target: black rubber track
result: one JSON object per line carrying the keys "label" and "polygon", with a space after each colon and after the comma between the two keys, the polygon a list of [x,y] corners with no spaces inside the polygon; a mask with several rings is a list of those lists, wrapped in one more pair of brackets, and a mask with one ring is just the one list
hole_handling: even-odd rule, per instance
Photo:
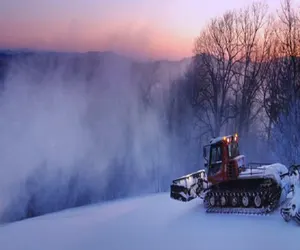
{"label": "black rubber track", "polygon": [[[272,212],[279,206],[279,202],[281,194],[281,187],[277,185],[277,183],[269,179],[266,183],[265,179],[257,179],[255,180],[245,181],[245,185],[240,188],[235,187],[238,185],[240,186],[242,182],[241,181],[235,182],[237,183],[232,182],[228,185],[224,184],[221,186],[215,186],[205,195],[204,200],[204,205],[207,213],[216,213],[239,214],[251,214],[264,215],[268,214]],[[261,199],[261,206],[256,206],[254,202],[254,198],[258,195]],[[242,197],[246,195],[249,199],[249,202],[247,206],[242,205]],[[215,203],[213,206],[208,200],[213,196],[215,199]],[[225,198],[226,204],[221,205],[221,197]],[[233,197],[238,204],[232,205]]]}

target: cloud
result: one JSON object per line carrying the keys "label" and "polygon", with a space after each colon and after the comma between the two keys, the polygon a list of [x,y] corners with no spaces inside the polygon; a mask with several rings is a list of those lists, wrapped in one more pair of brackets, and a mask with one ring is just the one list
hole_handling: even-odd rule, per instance
{"label": "cloud", "polygon": [[54,22],[46,22],[37,23],[30,21],[23,22],[19,21],[8,21],[0,25],[0,31],[2,35],[0,39],[0,46],[11,47],[26,47],[35,49],[39,49],[59,51],[75,51],[79,52],[94,51],[106,51],[108,50],[140,59],[167,59],[179,59],[191,55],[192,40],[188,37],[182,37],[171,31],[155,24],[140,20],[103,20],[98,22],[85,20],[75,18],[67,22],[57,20]]}

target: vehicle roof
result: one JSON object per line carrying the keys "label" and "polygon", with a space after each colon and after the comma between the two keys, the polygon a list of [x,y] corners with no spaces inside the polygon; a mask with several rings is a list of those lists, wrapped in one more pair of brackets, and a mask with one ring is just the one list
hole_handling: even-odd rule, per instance
{"label": "vehicle roof", "polygon": [[214,138],[213,137],[210,141],[210,144],[215,144],[222,141],[224,137],[229,138],[227,137],[231,137],[234,135],[228,135],[226,136],[222,136]]}

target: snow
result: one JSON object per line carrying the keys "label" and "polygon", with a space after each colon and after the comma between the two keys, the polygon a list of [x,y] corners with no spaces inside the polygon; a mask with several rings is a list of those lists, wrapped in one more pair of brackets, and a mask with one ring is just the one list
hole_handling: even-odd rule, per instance
{"label": "snow", "polygon": [[210,140],[210,144],[215,144],[221,141],[225,138],[230,138],[234,135],[228,135],[224,136],[221,136],[213,138]]}
{"label": "snow", "polygon": [[292,200],[293,204],[297,205],[296,206],[295,212],[296,211],[300,211],[300,189],[299,185],[297,186],[295,186],[295,194]]}
{"label": "snow", "polygon": [[282,164],[278,163],[273,163],[275,164],[266,165],[262,166],[262,168],[265,167],[265,174],[268,176],[272,176],[276,181],[278,183],[283,187],[287,184],[289,184],[289,180],[286,180],[285,182],[285,178],[283,179],[282,180],[281,175],[289,173],[288,172],[288,170],[286,166]]}
{"label": "snow", "polygon": [[[187,175],[185,175],[173,181],[174,182],[175,182],[177,186],[180,186],[189,188],[198,182],[198,177],[201,176],[202,178],[206,178],[205,170],[201,170],[197,171]],[[198,176],[196,177],[194,179],[194,176]]]}
{"label": "snow", "polygon": [[296,177],[292,176],[293,177],[286,176],[282,178],[281,175],[289,173],[288,172],[288,168],[284,165],[280,163],[273,163],[275,164],[265,165],[259,166],[254,168],[250,167],[246,169],[240,174],[240,178],[246,178],[260,176],[268,176],[272,178],[283,187],[290,184],[296,184],[299,179],[297,175]]}
{"label": "snow", "polygon": [[7,250],[29,249],[34,250],[77,250],[81,249],[96,250],[142,250],[190,249],[221,250],[263,250],[267,249],[278,250],[299,250],[299,226],[293,223],[286,223],[280,216],[278,211],[268,216],[259,216],[224,214],[206,214],[199,198],[187,203],[171,200],[168,193],[160,194],[112,202],[101,205],[95,205],[72,209],[15,223],[0,226],[0,249]]}
{"label": "snow", "polygon": [[224,137],[218,137],[214,138],[210,140],[210,144],[216,144],[218,142],[222,141]]}
{"label": "snow", "polygon": [[288,170],[286,166],[282,164],[278,163],[274,163],[274,164],[258,166],[259,167],[250,167],[244,170],[240,175],[241,178],[246,178],[260,176],[269,176],[273,178],[277,183],[281,184],[281,175],[284,174],[288,173]]}
{"label": "snow", "polygon": [[239,155],[234,158],[234,159],[237,163],[239,167],[245,165],[245,155]]}

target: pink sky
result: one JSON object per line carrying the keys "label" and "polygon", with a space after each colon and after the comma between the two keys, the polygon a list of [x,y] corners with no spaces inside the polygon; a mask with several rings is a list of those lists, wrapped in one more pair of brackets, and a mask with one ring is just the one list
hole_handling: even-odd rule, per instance
{"label": "pink sky", "polygon": [[[135,57],[179,59],[192,54],[193,41],[207,21],[211,18],[229,9],[238,8],[250,4],[253,0],[129,0],[1,0],[0,5],[0,47],[7,48],[15,48],[19,47],[26,48],[66,51],[86,51],[95,50],[99,51],[110,50]],[[264,0],[273,9],[278,8],[281,0]]]}

